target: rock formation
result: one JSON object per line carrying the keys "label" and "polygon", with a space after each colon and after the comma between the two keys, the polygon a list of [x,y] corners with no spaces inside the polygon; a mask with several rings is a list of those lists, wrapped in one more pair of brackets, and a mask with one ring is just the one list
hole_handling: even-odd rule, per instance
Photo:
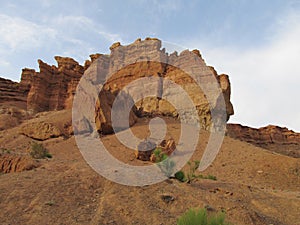
{"label": "rock formation", "polygon": [[[78,84],[84,72],[88,70],[94,61],[101,62],[100,66],[102,70],[107,70],[111,76],[107,81],[103,87],[103,91],[106,91],[106,97],[108,96],[107,92],[114,93],[115,97],[124,87],[126,93],[139,98],[135,105],[137,109],[137,114],[141,116],[146,115],[161,115],[177,117],[192,123],[199,122],[202,128],[209,130],[212,125],[212,121],[211,110],[218,111],[218,106],[221,98],[224,96],[227,120],[233,113],[233,108],[230,99],[230,83],[227,75],[218,75],[212,67],[207,66],[198,50],[190,51],[186,50],[180,53],[179,55],[175,52],[169,55],[161,45],[161,41],[155,38],[147,38],[144,40],[138,39],[133,43],[124,47],[119,43],[113,44],[110,48],[111,52],[110,55],[94,54],[90,56],[91,59],[86,61],[84,66],[78,65],[80,64],[71,58],[56,56],[57,66],[45,64],[42,60],[38,60],[39,68],[39,72],[27,68],[23,69],[20,84],[11,82],[7,85],[7,81],[0,80],[0,89],[2,81],[5,87],[6,86],[14,86],[0,94],[0,101],[16,100],[21,99],[23,104],[27,103],[27,111],[31,114],[35,114],[39,112],[67,109],[72,108],[73,98]],[[106,124],[102,121],[109,123],[109,118],[102,118],[104,110],[110,113],[109,109],[101,110],[101,101],[105,101],[102,95],[96,108],[96,123],[100,132],[102,131],[102,127],[110,127],[110,124]],[[173,105],[181,105],[186,100],[176,85],[180,86],[185,93],[189,96],[199,115],[193,115],[185,108],[178,108]],[[208,93],[202,89],[214,82],[209,78],[209,74],[213,74],[219,89],[222,92]],[[133,88],[127,87],[130,83],[140,78],[148,78]],[[100,77],[93,81],[92,84],[99,85],[105,82]],[[151,91],[156,95],[152,97],[147,96]],[[131,117],[130,124],[133,124],[134,118],[130,112]],[[195,80],[199,81],[203,86],[199,87]],[[194,78],[190,77],[190,74],[197,74]],[[186,68],[185,72],[179,68]],[[179,114],[184,110],[186,114]],[[15,92],[8,91],[15,90]]]}
{"label": "rock formation", "polygon": [[15,126],[19,124],[22,120],[27,118],[27,114],[26,109],[27,105],[26,100],[27,102],[27,94],[25,90],[23,88],[22,83],[19,83],[11,81],[6,79],[0,78],[0,130],[4,130]]}
{"label": "rock formation", "polygon": [[28,70],[23,70],[22,79],[24,85],[30,86],[30,90],[28,94],[27,103],[27,110],[34,113],[45,111],[49,111],[67,109],[71,108],[72,106],[73,95],[75,94],[76,88],[79,81],[84,72],[84,68],[79,63],[72,59],[67,57],[62,57],[56,56],[55,59],[58,63],[58,67],[54,66],[50,66],[45,63],[41,60],[38,60],[40,72],[32,72],[31,84],[27,78]]}
{"label": "rock formation", "polygon": [[0,99],[1,107],[2,109],[4,104],[7,107],[14,106],[18,105],[17,106],[23,109],[26,109],[26,102],[27,96],[25,91],[23,91],[21,83],[14,82],[10,80],[6,79],[0,78]]}
{"label": "rock formation", "polygon": [[11,153],[0,153],[0,173],[4,173],[19,172],[27,170],[30,170],[35,168],[38,167],[38,163],[30,157],[27,155],[18,155]]}
{"label": "rock formation", "polygon": [[[136,122],[137,118],[133,110],[130,110],[129,117],[129,121],[127,117],[124,121],[124,119],[122,119],[122,115],[116,115],[117,119],[115,126],[114,128],[113,126],[111,116],[111,112],[116,95],[116,94],[113,93],[109,91],[101,91],[99,95],[99,98],[96,104],[95,111],[96,111],[95,118],[96,126],[98,130],[98,132],[100,132],[104,134],[109,134],[114,132],[114,130],[119,131],[128,128],[128,126],[131,126]],[[118,106],[117,114],[123,114],[129,106],[128,106],[130,103],[133,104],[132,99],[129,99],[130,96],[123,92],[121,92],[122,97],[123,101]]]}
{"label": "rock formation", "polygon": [[[188,115],[182,114],[181,119],[191,123],[199,122],[202,128],[209,130],[212,125],[212,121],[211,110],[217,110],[219,98],[224,96],[227,120],[233,113],[233,108],[230,99],[230,83],[227,75],[218,75],[214,69],[206,65],[198,50],[190,51],[186,50],[179,54],[175,53],[170,55],[161,48],[161,40],[148,38],[143,41],[139,39],[127,46],[123,46],[119,43],[115,43],[110,47],[111,53],[109,56],[102,55],[97,57],[101,63],[106,63],[107,65],[102,67],[107,69],[111,75],[104,85],[103,89],[108,91],[115,92],[125,89],[125,91],[135,98],[140,99],[135,105],[138,111],[143,115],[161,115],[177,117],[181,111],[185,110]],[[198,111],[198,115],[194,117],[188,112],[189,108],[177,108],[173,105],[184,105],[185,100],[182,92],[186,92],[189,97]],[[198,78],[203,86],[208,86],[213,82],[211,74],[213,74],[221,90],[220,94],[213,90],[211,93],[205,93],[194,80]],[[207,94],[210,94],[211,105],[208,103]],[[140,81],[135,86],[131,83],[135,81]],[[195,78],[188,75],[195,73]],[[200,68],[200,73],[194,72]],[[183,71],[178,67],[187,69]],[[181,86],[181,91],[176,85]]]}
{"label": "rock formation", "polygon": [[[213,67],[207,66],[201,55],[199,50],[185,50],[179,54],[175,52],[171,54],[166,53],[160,40],[153,38],[148,38],[144,40],[138,39],[133,43],[123,47],[119,42],[113,44],[110,48],[110,54],[92,54],[83,66],[71,58],[56,56],[57,66],[45,64],[42,60],[38,60],[39,72],[28,68],[23,68],[20,83],[0,78],[0,130],[4,130],[15,126],[36,113],[56,110],[71,109],[77,86],[83,74],[101,68],[100,73],[106,72],[111,75],[108,80],[104,80],[100,75],[90,82],[97,88],[102,88],[95,106],[86,110],[95,112],[94,118],[82,118],[87,121],[83,130],[87,131],[92,129],[87,120],[95,120],[98,131],[105,134],[113,132],[111,121],[111,110],[113,101],[120,92],[123,96],[133,96],[138,99],[129,114],[129,126],[134,124],[138,116],[155,116],[160,115],[164,116],[179,117],[180,111],[172,103],[182,103],[183,95],[175,86],[179,85],[189,96],[197,110],[198,115],[194,117],[190,114],[182,115],[180,119],[187,119],[191,122],[200,122],[203,129],[209,130],[212,125],[211,109],[217,111],[220,98],[224,96],[227,120],[234,113],[230,98],[231,93],[229,78],[224,74],[218,75]],[[284,128],[273,126],[256,129],[236,124],[228,124],[227,129],[227,135],[253,144],[262,147],[295,157],[300,157],[300,134],[294,132]],[[72,134],[71,123],[71,116],[68,114],[68,122],[60,127],[56,124],[60,131],[52,129],[50,125],[40,123],[30,124],[25,124],[21,131],[26,135],[36,139],[46,139],[61,135],[68,136]],[[208,74],[213,74],[222,93],[204,93],[203,89],[211,83]],[[33,134],[35,129],[44,130],[43,137]],[[197,65],[201,71],[196,77],[189,76],[197,71]],[[142,81],[135,86],[129,86],[132,82],[138,80]],[[203,86],[199,87],[196,81],[200,80]],[[211,95],[209,100],[213,103],[209,105],[207,94]],[[125,110],[128,102],[122,106]],[[276,149],[285,149],[283,152]],[[182,67],[187,68],[183,72]],[[95,60],[98,64],[94,65]]]}
{"label": "rock formation", "polygon": [[233,138],[253,144],[257,146],[265,148],[276,152],[294,157],[300,157],[300,134],[286,128],[281,127],[277,126],[271,125],[264,127],[258,129],[240,125],[241,124],[227,124],[227,135]]}
{"label": "rock formation", "polygon": [[136,159],[138,159],[144,161],[150,161],[151,156],[156,147],[156,145],[153,141],[145,139],[137,146],[137,150],[135,151],[135,155]]}
{"label": "rock formation", "polygon": [[62,135],[62,133],[59,128],[50,123],[42,122],[37,122],[33,123],[29,123],[22,126],[21,125],[20,132],[20,133],[26,136],[36,140],[46,140],[52,138],[58,137]]}

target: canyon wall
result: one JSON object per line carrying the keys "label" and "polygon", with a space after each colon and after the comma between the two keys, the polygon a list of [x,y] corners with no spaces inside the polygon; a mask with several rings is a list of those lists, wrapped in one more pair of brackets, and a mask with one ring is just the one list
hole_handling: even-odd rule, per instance
{"label": "canyon wall", "polygon": [[300,157],[300,134],[286,128],[281,127],[272,125],[260,128],[252,128],[247,126],[243,126],[239,124],[227,124],[227,135],[233,138],[250,143],[257,146],[276,152],[290,156],[298,158]]}
{"label": "canyon wall", "polygon": [[[42,60],[38,60],[39,67],[40,71],[38,72],[33,71],[29,76],[24,72],[29,72],[23,70],[21,84],[23,83],[23,86],[30,87],[28,94],[27,101],[27,110],[33,113],[56,110],[68,109],[72,107],[73,96],[75,93],[77,85],[84,72],[84,68],[79,63],[72,59],[67,57],[62,57],[56,56],[55,59],[59,66],[51,66],[45,63]],[[30,76],[30,78],[26,77]]]}
{"label": "canyon wall", "polygon": [[[227,119],[233,114],[233,108],[230,101],[230,83],[227,75],[218,75],[214,69],[206,65],[198,50],[190,51],[186,50],[179,54],[175,52],[169,55],[164,49],[161,49],[161,41],[153,38],[146,38],[146,40],[139,39],[130,45],[123,46],[119,43],[115,43],[110,48],[111,52],[110,55],[96,54],[90,56],[91,60],[86,60],[84,67],[71,58],[56,56],[57,66],[45,64],[42,60],[38,60],[39,68],[39,72],[27,68],[23,69],[20,83],[11,83],[7,85],[8,81],[2,82],[5,87],[13,87],[1,92],[3,101],[7,101],[10,97],[13,101],[18,99],[24,103],[26,102],[28,112],[34,114],[38,112],[67,109],[72,108],[72,102],[78,82],[84,73],[95,60],[101,59],[101,63],[107,64],[101,67],[107,68],[111,76],[105,84],[103,89],[112,93],[117,93],[133,81],[140,78],[151,77],[156,77],[158,82],[150,84],[143,84],[135,87],[131,94],[139,95],[141,100],[136,103],[137,109],[140,115],[145,115],[158,114],[176,117],[178,113],[174,106],[168,102],[168,100],[179,101],[181,94],[169,83],[162,81],[168,79],[182,87],[190,97],[199,113],[199,120],[203,128],[208,129],[211,123],[210,106],[205,94],[189,74],[195,70],[195,60],[200,68],[208,74],[214,74],[221,89],[225,100]],[[146,86],[157,93],[157,97],[147,97],[144,91]],[[217,105],[218,98],[220,97],[218,92],[213,98],[214,105]],[[182,71],[179,67],[188,68],[188,71]],[[170,90],[167,95],[163,93],[166,89]],[[202,79],[202,84],[210,82]],[[197,120],[198,118],[194,118],[191,120]],[[99,79],[98,83],[103,81]]]}
{"label": "canyon wall", "polygon": [[[151,114],[177,117],[180,112],[174,105],[182,103],[184,99],[175,84],[179,85],[188,95],[196,108],[198,116],[191,118],[190,114],[180,116],[190,118],[191,122],[200,122],[203,129],[209,129],[212,123],[211,110],[217,110],[218,104],[220,97],[224,97],[227,121],[233,113],[233,109],[230,99],[230,83],[227,75],[218,75],[213,67],[207,66],[198,50],[189,51],[185,50],[179,54],[176,52],[169,54],[162,48],[162,44],[160,40],[153,38],[147,38],[144,40],[138,39],[133,43],[123,47],[120,43],[114,43],[110,48],[111,51],[109,55],[101,54],[96,54],[90,55],[90,60],[86,60],[84,67],[71,58],[56,56],[57,66],[45,64],[42,60],[38,60],[39,68],[38,72],[32,69],[25,68],[23,69],[20,83],[10,83],[15,87],[8,90],[15,90],[16,95],[9,98],[20,98],[27,106],[27,111],[31,114],[46,111],[68,109],[72,108],[73,98],[78,84],[85,71],[89,69],[93,62],[98,61],[102,70],[107,70],[111,76],[103,86],[103,90],[110,92],[115,96],[125,87],[125,92],[138,96],[141,100],[136,102],[137,112],[138,116],[153,115]],[[212,73],[220,92],[210,93],[202,91],[214,81],[209,78]],[[155,82],[144,81],[130,90],[127,85],[140,78],[152,78]],[[147,90],[156,92],[156,97],[147,97]],[[8,97],[8,91],[1,93],[3,101],[7,101]],[[95,85],[103,83],[101,79],[93,81]],[[102,110],[97,109],[101,104],[96,105],[96,113]],[[99,117],[96,116],[96,122],[101,122]],[[196,74],[194,78],[190,77],[190,74]],[[200,82],[203,86],[199,87],[199,85],[196,81]],[[5,86],[7,81],[3,81]],[[170,100],[174,101],[170,104]],[[107,121],[107,118],[102,119]]]}
{"label": "canyon wall", "polygon": [[5,105],[7,106],[16,105],[21,108],[26,109],[27,94],[25,90],[24,92],[22,89],[22,84],[6,79],[0,77],[0,100],[1,106]]}
{"label": "canyon wall", "polygon": [[[230,99],[230,84],[228,76],[224,74],[218,75],[213,67],[207,66],[198,50],[189,51],[185,50],[179,54],[175,52],[171,54],[166,53],[160,40],[153,38],[147,38],[144,40],[138,39],[133,43],[123,47],[120,43],[113,44],[110,48],[111,52],[109,56],[98,56],[99,62],[107,64],[102,68],[107,68],[110,75],[103,88],[114,93],[123,90],[136,99],[140,99],[135,105],[140,115],[160,115],[176,117],[180,114],[180,118],[187,122],[192,123],[199,122],[202,128],[209,130],[212,126],[212,121],[211,110],[217,110],[220,97],[224,97],[226,120],[233,114],[233,108]],[[192,110],[186,103],[184,92],[188,95],[199,115],[194,115],[188,110]],[[216,91],[215,83],[220,92]]]}

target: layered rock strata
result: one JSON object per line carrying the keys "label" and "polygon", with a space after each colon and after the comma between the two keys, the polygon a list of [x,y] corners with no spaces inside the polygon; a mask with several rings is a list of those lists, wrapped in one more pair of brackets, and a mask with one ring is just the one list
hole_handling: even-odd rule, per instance
{"label": "layered rock strata", "polygon": [[299,158],[300,156],[300,134],[286,128],[281,127],[272,125],[260,128],[252,128],[247,126],[243,126],[239,124],[227,124],[227,135],[233,138],[250,143],[257,146],[286,155]]}

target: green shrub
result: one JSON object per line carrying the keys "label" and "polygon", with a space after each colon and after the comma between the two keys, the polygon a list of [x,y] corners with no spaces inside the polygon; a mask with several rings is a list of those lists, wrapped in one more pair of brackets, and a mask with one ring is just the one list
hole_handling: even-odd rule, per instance
{"label": "green shrub", "polygon": [[189,166],[189,170],[187,174],[187,179],[185,180],[189,183],[193,180],[197,178],[205,179],[216,180],[217,180],[216,176],[210,175],[205,176],[200,174],[201,175],[196,175],[195,173],[197,169],[198,169],[200,165],[200,161],[196,161],[190,162],[189,160],[188,164]]}
{"label": "green shrub", "polygon": [[176,179],[182,182],[185,182],[186,180],[186,178],[184,172],[180,170],[181,171],[176,172],[174,176],[175,176]]}
{"label": "green shrub", "polygon": [[174,170],[175,166],[175,162],[169,158],[167,156],[166,159],[165,159],[159,163],[157,164],[160,169],[165,176],[169,178],[170,178],[175,171]]}
{"label": "green shrub", "polygon": [[163,152],[161,148],[159,147],[158,147],[153,151],[154,157],[155,155],[155,160],[156,164],[160,169],[165,176],[170,177],[175,172],[174,170],[175,166],[175,162],[169,158],[167,154]]}
{"label": "green shrub", "polygon": [[10,154],[11,152],[11,150],[4,148],[1,149],[2,153],[5,153]]}
{"label": "green shrub", "polygon": [[178,217],[177,224],[178,225],[229,225],[229,223],[225,222],[225,215],[224,213],[220,213],[215,215],[208,216],[207,211],[206,209],[190,209],[179,218]]}
{"label": "green shrub", "polygon": [[217,180],[216,176],[210,175],[209,175],[205,178],[208,179],[213,180]]}
{"label": "green shrub", "polygon": [[216,176],[211,175],[203,176],[205,175],[200,175],[196,177],[203,179],[217,180]]}
{"label": "green shrub", "polygon": [[163,152],[161,148],[157,147],[153,152],[153,153],[155,157],[155,162],[158,163],[163,161],[167,159],[168,157],[168,155],[167,154]]}
{"label": "green shrub", "polygon": [[36,142],[33,142],[31,145],[31,149],[30,154],[33,158],[38,159],[48,158],[52,158],[52,156],[48,151],[43,145]]}
{"label": "green shrub", "polygon": [[200,161],[196,160],[197,161],[190,162],[190,161],[188,162],[189,168],[189,170],[187,174],[187,182],[189,183],[196,178],[198,177],[195,175],[195,171],[199,168],[200,164]]}

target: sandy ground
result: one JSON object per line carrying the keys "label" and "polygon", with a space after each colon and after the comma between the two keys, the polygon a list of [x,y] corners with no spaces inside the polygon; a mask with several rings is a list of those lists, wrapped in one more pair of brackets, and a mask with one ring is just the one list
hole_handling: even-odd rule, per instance
{"label": "sandy ground", "polygon": [[[28,171],[0,175],[0,224],[145,224],[176,224],[176,219],[190,207],[207,207],[211,212],[224,211],[229,222],[238,225],[272,225],[300,225],[300,159],[293,158],[268,151],[240,141],[225,137],[222,147],[215,161],[203,174],[217,176],[217,181],[197,179],[190,183],[182,183],[174,179],[170,179],[153,185],[138,187],[132,187],[114,183],[104,178],[91,169],[80,153],[73,136],[53,138],[42,143],[54,158],[41,160],[38,168]],[[18,127],[0,132],[0,147],[10,149],[12,154],[18,153],[26,154],[32,140],[18,133]],[[133,151],[126,148],[118,140],[115,135],[108,135],[100,138],[113,156],[128,164],[141,166],[150,164],[135,159]],[[195,152],[191,160],[201,159],[210,133],[201,131],[199,141]],[[149,133],[148,125],[149,119],[143,118],[132,128],[132,132],[141,138],[146,137]],[[173,137],[177,142],[180,132],[180,126],[179,122],[169,118],[164,118],[168,125],[168,135]],[[40,116],[43,121],[60,120],[67,120],[65,116],[57,117],[54,112]],[[167,201],[163,196],[171,196],[171,200]],[[184,170],[188,169],[187,165]]]}

